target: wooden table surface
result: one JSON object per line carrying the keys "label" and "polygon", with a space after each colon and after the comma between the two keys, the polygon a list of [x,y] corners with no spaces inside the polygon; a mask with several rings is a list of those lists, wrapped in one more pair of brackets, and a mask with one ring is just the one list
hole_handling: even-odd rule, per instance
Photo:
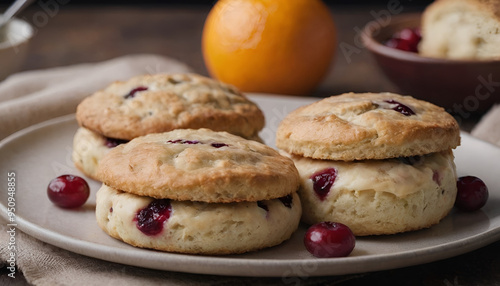
{"label": "wooden table surface", "polygon": [[[138,53],[150,53],[159,54],[174,58],[187,64],[197,73],[208,75],[201,56],[201,36],[204,20],[210,8],[208,5],[182,6],[72,6],[68,4],[59,6],[49,14],[35,5],[23,13],[19,18],[25,18],[35,26],[36,34],[32,41],[28,57],[23,70],[40,69],[89,62],[96,62],[124,55]],[[329,277],[303,277],[297,280],[302,285],[362,285],[366,284],[409,285],[500,285],[500,241],[478,250],[457,257],[422,265],[371,273]],[[328,75],[313,96],[325,96],[350,91],[397,91],[376,66],[372,58],[365,49],[360,49],[359,53],[348,56],[339,51]],[[374,14],[387,8],[382,5],[377,6],[331,6],[338,30],[339,41],[353,45],[359,30],[369,21],[374,20]],[[270,285],[284,283],[280,278],[241,278],[240,283],[245,284]],[[404,8],[403,13],[418,12],[424,7],[410,6]],[[475,122],[470,120],[463,128],[469,129]]]}

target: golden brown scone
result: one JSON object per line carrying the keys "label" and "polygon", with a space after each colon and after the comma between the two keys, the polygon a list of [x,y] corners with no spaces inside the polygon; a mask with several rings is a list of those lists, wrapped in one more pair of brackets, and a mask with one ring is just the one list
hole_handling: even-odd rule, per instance
{"label": "golden brown scone", "polygon": [[326,160],[318,160],[296,156],[292,156],[301,176],[301,186],[299,193],[303,207],[303,221],[309,224],[313,224],[323,221],[333,221],[342,223],[348,226],[356,236],[391,234],[427,228],[436,224],[449,213],[453,206],[455,201],[457,190],[456,182],[457,178],[452,150],[447,150],[441,152],[415,157],[381,160],[367,160],[350,162]]}
{"label": "golden brown scone", "polygon": [[217,132],[207,129],[178,129],[173,131],[148,135],[136,138],[127,143],[113,148],[100,162],[97,173],[98,179],[107,185],[122,191],[142,196],[214,203],[269,200],[285,196],[297,190],[299,185],[298,173],[292,161],[266,145],[224,132]]}
{"label": "golden brown scone", "polygon": [[426,8],[422,16],[422,41],[419,47],[419,51],[422,55],[432,57],[456,59],[500,59],[500,1],[496,0],[439,0],[434,2]]}
{"label": "golden brown scone", "polygon": [[163,132],[183,128],[207,128],[217,131],[226,131],[247,138],[255,137],[265,124],[264,115],[257,105],[249,100],[241,93],[230,85],[195,74],[158,74],[137,76],[126,81],[115,82],[106,88],[93,94],[85,99],[77,106],[76,119],[81,126],[107,137],[118,139],[129,140],[146,134]]}
{"label": "golden brown scone", "polygon": [[163,251],[196,254],[214,255],[235,254],[256,250],[277,245],[288,239],[297,228],[300,221],[301,211],[301,204],[296,192],[283,198],[254,202],[224,203],[206,203],[186,201],[158,200],[148,197],[144,197],[122,192],[108,186],[103,185],[97,193],[96,206],[96,216],[98,224],[109,235],[137,247],[150,248]]}
{"label": "golden brown scone", "polygon": [[300,108],[288,114],[278,127],[276,138],[276,146],[280,149],[292,154],[317,159],[351,161],[355,160],[380,159],[421,155],[456,148],[460,143],[460,132],[458,124],[455,119],[442,108],[409,96],[403,96],[392,93],[349,93],[330,97]]}
{"label": "golden brown scone", "polygon": [[114,148],[105,155],[99,165],[97,175],[104,182],[96,197],[96,216],[98,224],[107,234],[134,246],[171,252],[218,255],[243,253],[277,245],[289,238],[299,225],[302,210],[297,190],[300,184],[298,172],[292,160],[281,155],[275,150],[263,144],[224,132],[217,132],[207,129],[178,129],[173,131],[142,136]]}

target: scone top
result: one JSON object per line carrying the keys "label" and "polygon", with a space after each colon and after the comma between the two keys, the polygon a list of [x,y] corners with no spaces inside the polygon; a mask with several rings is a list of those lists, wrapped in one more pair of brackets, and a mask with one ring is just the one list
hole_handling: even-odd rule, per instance
{"label": "scone top", "polygon": [[103,183],[116,189],[141,196],[215,203],[265,200],[283,197],[295,192],[299,185],[299,176],[293,162],[288,158],[282,156],[275,150],[263,144],[224,132],[217,132],[207,129],[179,129],[170,132],[146,135],[132,140],[111,150],[101,161],[97,175]]}
{"label": "scone top", "polygon": [[106,137],[125,140],[130,140],[136,137],[152,133],[164,132],[182,128],[207,128],[219,131],[226,131],[247,138],[251,138],[257,135],[264,125],[264,115],[257,105],[249,100],[233,86],[195,74],[157,74],[137,76],[126,81],[118,81],[84,99],[77,107],[76,118],[80,125]]}
{"label": "scone top", "polygon": [[348,93],[330,97],[300,108],[292,112],[283,120],[278,128],[276,138],[276,146],[289,153],[315,159],[338,160],[349,161],[358,160],[416,156],[456,148],[460,143],[460,133],[458,124],[455,119],[442,108],[427,102],[408,96],[404,96],[392,93]]}

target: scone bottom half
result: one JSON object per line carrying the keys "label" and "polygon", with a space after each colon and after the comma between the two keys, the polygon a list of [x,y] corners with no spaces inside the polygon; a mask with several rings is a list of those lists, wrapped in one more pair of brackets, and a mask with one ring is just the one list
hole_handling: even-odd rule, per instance
{"label": "scone bottom half", "polygon": [[287,115],[278,127],[276,137],[276,147],[291,154],[317,159],[347,161],[418,156],[455,148],[460,145],[460,133],[459,126],[456,120],[442,108],[427,102],[410,97],[392,93],[347,93],[326,98],[306,106],[301,107]]}
{"label": "scone bottom half", "polygon": [[292,160],[281,155],[273,149],[260,143],[244,139],[226,132],[216,132],[206,129],[188,130],[180,129],[169,132],[139,137],[113,149],[104,157],[99,165],[97,174],[103,185],[97,195],[96,214],[99,226],[109,235],[134,246],[172,252],[213,255],[242,253],[277,245],[289,238],[298,226],[302,212],[297,190],[300,183],[298,173]]}
{"label": "scone bottom half", "polygon": [[356,236],[379,235],[393,234],[427,228],[440,222],[453,208],[457,192],[456,182],[457,178],[452,150],[407,158],[356,161],[350,162],[326,160],[318,160],[296,156],[292,156],[301,175],[301,185],[299,192],[303,208],[302,220],[309,225],[324,221],[333,221],[342,223],[350,227]]}
{"label": "scone bottom half", "polygon": [[209,255],[219,255],[236,254],[254,251],[278,245],[290,238],[297,229],[300,222],[301,212],[301,205],[300,200],[296,192],[281,198],[255,202],[221,203],[209,203],[160,199],[135,195],[119,191],[104,184],[97,193],[96,208],[96,217],[99,226],[110,236],[137,247],[153,249],[169,252]]}

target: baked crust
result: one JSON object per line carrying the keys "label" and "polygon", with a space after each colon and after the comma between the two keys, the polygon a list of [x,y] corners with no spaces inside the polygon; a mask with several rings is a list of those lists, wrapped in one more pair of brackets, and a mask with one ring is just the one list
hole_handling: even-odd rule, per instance
{"label": "baked crust", "polygon": [[268,200],[285,196],[296,191],[299,185],[299,175],[293,163],[290,159],[280,155],[277,151],[263,144],[224,132],[217,132],[207,129],[178,129],[171,132],[152,134],[136,138],[125,144],[115,147],[100,161],[97,173],[98,179],[108,185],[122,191],[142,196],[180,200],[199,201],[213,203]]}
{"label": "baked crust", "polygon": [[[276,146],[280,149],[292,154],[318,159],[351,161],[356,160],[396,158],[427,154],[455,148],[460,144],[460,132],[458,124],[455,119],[442,108],[427,102],[419,100],[409,96],[403,96],[392,93],[348,93],[323,99],[314,103],[297,109],[286,116],[277,129]],[[415,113],[407,116],[395,110],[398,106],[394,101],[411,109]]]}
{"label": "baked crust", "polygon": [[256,137],[259,131],[264,127],[265,121],[263,113],[256,104],[249,100],[234,87],[196,74],[158,74],[137,76],[126,81],[118,81],[86,98],[77,106],[76,119],[80,125],[106,137],[127,140],[150,133],[166,132],[174,129],[189,128],[207,128],[218,131],[226,131],[247,138]]}

